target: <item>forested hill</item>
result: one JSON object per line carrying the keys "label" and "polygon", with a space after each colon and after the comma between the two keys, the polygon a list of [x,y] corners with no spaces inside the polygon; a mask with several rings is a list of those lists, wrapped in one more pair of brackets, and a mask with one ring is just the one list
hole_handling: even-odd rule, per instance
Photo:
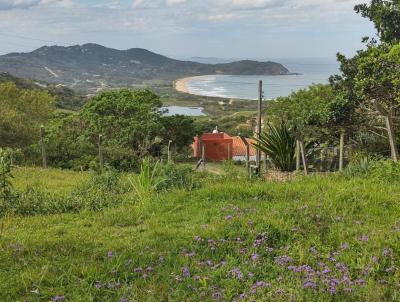
{"label": "forested hill", "polygon": [[224,64],[205,64],[196,62],[175,60],[143,49],[137,48],[126,50],[117,50],[94,44],[87,44],[67,47],[55,46],[45,46],[29,53],[11,53],[0,57],[0,72],[7,72],[19,77],[28,78],[54,83],[62,84],[75,89],[93,92],[105,88],[139,85],[146,81],[166,80],[171,81],[181,77],[212,74],[255,75],[278,75],[289,74],[288,70],[283,65],[273,62],[242,61]]}
{"label": "forested hill", "polygon": [[70,88],[60,85],[55,84],[51,84],[41,81],[42,82],[16,77],[10,74],[11,73],[0,72],[0,84],[5,83],[11,82],[15,84],[18,88],[25,89],[35,89],[48,91],[49,94],[55,97],[57,104],[57,108],[70,109],[76,109],[82,106],[86,99],[84,96],[78,94]]}

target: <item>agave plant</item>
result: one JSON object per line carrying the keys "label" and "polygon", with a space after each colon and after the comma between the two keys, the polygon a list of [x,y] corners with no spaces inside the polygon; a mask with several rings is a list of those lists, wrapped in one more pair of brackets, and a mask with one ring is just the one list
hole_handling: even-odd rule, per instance
{"label": "agave plant", "polygon": [[295,167],[295,156],[296,140],[293,134],[287,126],[282,122],[279,126],[268,125],[268,130],[260,134],[260,136],[255,138],[257,143],[253,146],[262,152],[266,153],[270,158],[275,167],[284,172],[293,171]]}
{"label": "agave plant", "polygon": [[140,172],[136,177],[129,179],[132,185],[135,192],[141,201],[148,200],[151,196],[159,187],[165,180],[164,178],[160,177],[160,168],[158,160],[153,167],[151,164],[150,159],[146,158],[143,161]]}

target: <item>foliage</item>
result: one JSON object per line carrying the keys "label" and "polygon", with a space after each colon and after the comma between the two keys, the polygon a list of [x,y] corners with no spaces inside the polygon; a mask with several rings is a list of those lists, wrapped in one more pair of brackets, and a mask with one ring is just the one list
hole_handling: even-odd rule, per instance
{"label": "foliage", "polygon": [[136,195],[140,201],[148,201],[153,194],[159,189],[161,185],[166,179],[160,176],[160,168],[158,160],[153,166],[149,158],[144,158],[139,175],[129,178]]}
{"label": "foliage", "polygon": [[316,140],[322,138],[329,138],[329,135],[337,135],[334,126],[343,110],[341,105],[335,97],[331,86],[319,84],[313,85],[308,88],[294,92],[289,97],[281,97],[269,103],[267,109],[267,117],[269,121],[275,124],[279,124],[283,121],[291,128],[295,130],[297,135],[303,139],[312,140]]}
{"label": "foliage", "polygon": [[11,181],[13,177],[12,171],[11,156],[10,152],[6,150],[2,149],[0,149],[0,202],[11,202],[13,199],[13,187]]}
{"label": "foliage", "polygon": [[360,14],[364,17],[369,19],[373,22],[378,33],[380,39],[384,42],[393,43],[400,42],[400,2],[397,0],[372,0],[369,5],[367,4],[362,4],[355,6],[355,11]]}
{"label": "foliage", "polygon": [[375,160],[369,157],[364,157],[360,159],[359,158],[358,162],[352,164],[344,171],[344,175],[348,178],[359,177],[363,177],[375,182],[392,183],[398,183],[400,180],[400,163],[387,160]]}
{"label": "foliage", "polygon": [[93,173],[89,179],[82,183],[75,186],[71,191],[65,192],[57,190],[53,191],[49,191],[43,188],[37,186],[29,185],[24,189],[15,191],[13,200],[8,199],[0,204],[0,218],[7,213],[11,213],[22,216],[45,215],[68,213],[77,213],[85,210],[94,211],[98,211],[115,206],[122,203],[122,195],[128,191],[119,185],[119,175],[114,171],[106,171],[105,173],[99,174]]}
{"label": "foliage", "polygon": [[161,124],[163,128],[162,134],[163,140],[163,145],[168,145],[169,141],[171,140],[176,152],[180,152],[186,147],[190,145],[193,141],[194,137],[196,133],[193,118],[182,115],[176,115],[172,116],[166,116],[161,118]]}
{"label": "foliage", "polygon": [[148,90],[136,90],[123,89],[104,92],[94,97],[87,102],[81,111],[80,115],[85,125],[85,134],[87,138],[93,142],[97,142],[98,135],[102,134],[104,138],[104,142],[105,146],[119,146],[129,148],[136,151],[139,155],[146,155],[154,142],[154,140],[159,133],[160,126],[159,122],[160,118],[160,114],[159,110],[162,105],[158,96]]}
{"label": "foliage", "polygon": [[279,126],[268,125],[269,130],[260,134],[260,136],[255,138],[257,143],[253,145],[257,149],[263,152],[269,156],[274,166],[282,171],[293,171],[295,167],[295,157],[296,141],[295,137],[287,125],[282,122]]}
{"label": "foliage", "polygon": [[157,190],[163,190],[167,191],[173,188],[178,189],[182,189],[191,190],[199,187],[199,183],[197,181],[196,177],[196,173],[191,165],[180,165],[169,163],[161,166],[160,175],[164,181],[161,182]]}
{"label": "foliage", "polygon": [[20,89],[13,83],[0,84],[0,147],[25,147],[39,140],[39,129],[42,124],[46,123],[54,109],[54,98],[50,96],[47,92],[36,90],[30,90]]}
{"label": "foliage", "polygon": [[[98,212],[25,217],[7,217],[0,221],[0,301],[50,301],[64,296],[64,301],[202,301],[235,301],[240,299],[252,301],[398,301],[399,259],[399,205],[400,190],[399,181],[385,182],[359,177],[349,179],[336,175],[326,176],[314,176],[281,183],[226,180],[212,181],[205,187],[195,191],[181,190],[159,194],[157,205],[145,208],[135,203],[123,204]],[[68,184],[73,173],[78,179],[82,173],[59,172]],[[53,171],[47,171],[57,182],[59,189],[64,190]],[[40,175],[42,171],[32,174]]]}

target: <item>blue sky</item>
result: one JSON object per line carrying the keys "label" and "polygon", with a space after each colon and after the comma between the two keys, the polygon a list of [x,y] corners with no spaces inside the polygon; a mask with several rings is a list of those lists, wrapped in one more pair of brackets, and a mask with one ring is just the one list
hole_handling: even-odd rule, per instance
{"label": "blue sky", "polygon": [[159,53],[178,58],[197,56],[228,58],[334,58],[337,51],[350,55],[362,47],[361,37],[374,35],[374,30],[371,24],[353,12],[354,5],[364,0],[119,0],[104,1],[84,0],[0,0],[0,54],[16,51],[30,51],[43,45],[71,45],[92,42],[120,49],[136,47],[146,48]]}

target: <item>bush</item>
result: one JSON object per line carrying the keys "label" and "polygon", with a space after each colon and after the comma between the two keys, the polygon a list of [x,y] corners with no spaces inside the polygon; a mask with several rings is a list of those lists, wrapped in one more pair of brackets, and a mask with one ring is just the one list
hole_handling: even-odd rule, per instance
{"label": "bush", "polygon": [[169,163],[161,167],[160,175],[166,180],[160,185],[159,190],[168,190],[173,188],[177,188],[182,189],[191,190],[199,186],[199,184],[195,182],[194,171],[192,167],[187,165],[178,165]]}
{"label": "bush", "polygon": [[357,162],[349,165],[347,169],[343,173],[347,178],[360,177],[366,178],[377,181],[388,182],[395,182],[400,181],[400,163],[389,160],[373,160],[368,157],[364,157]]}
{"label": "bush", "polygon": [[12,165],[11,160],[12,156],[10,151],[6,150],[0,149],[0,201],[3,202],[8,202],[12,200],[13,198],[13,188],[11,183],[11,179],[13,176],[11,170],[12,172]]}
{"label": "bush", "polygon": [[77,213],[84,210],[99,211],[122,203],[122,195],[126,191],[119,185],[119,174],[114,171],[107,171],[101,174],[94,173],[90,179],[78,187],[70,193],[63,194],[46,192],[36,188],[29,187],[24,191],[15,193],[15,198],[0,203],[0,217],[4,216],[6,213],[10,213],[23,216],[44,215],[67,213]]}

